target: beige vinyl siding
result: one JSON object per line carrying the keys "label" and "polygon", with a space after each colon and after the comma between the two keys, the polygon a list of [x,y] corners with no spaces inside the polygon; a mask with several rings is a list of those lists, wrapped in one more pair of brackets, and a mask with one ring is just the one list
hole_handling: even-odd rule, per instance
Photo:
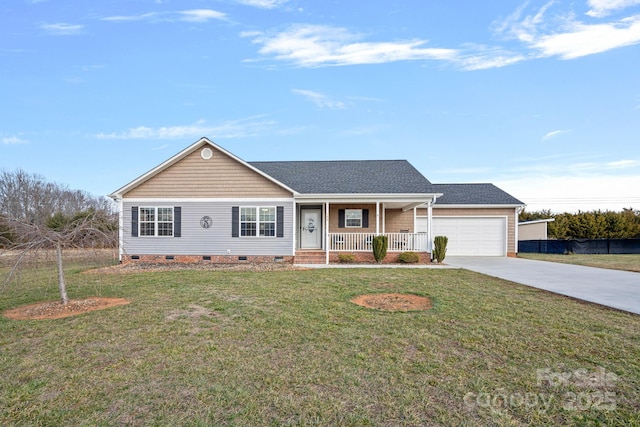
{"label": "beige vinyl siding", "polygon": [[[359,204],[355,203],[353,204],[340,204],[330,205],[329,212],[329,232],[334,233],[355,233],[376,232],[376,204]],[[339,209],[369,209],[369,226],[360,228],[339,228]]]}
{"label": "beige vinyl siding", "polygon": [[436,206],[433,207],[433,216],[502,216],[507,217],[507,252],[512,254],[516,253],[516,217],[515,208],[439,208]]}
{"label": "beige vinyl siding", "polygon": [[[330,204],[330,210],[329,231],[332,233],[368,233],[376,231],[376,204],[355,204]],[[387,233],[396,233],[404,230],[408,230],[413,233],[414,223],[413,210],[403,211],[400,209],[386,209],[383,214],[381,206],[380,219],[381,220],[380,229],[381,233],[383,228],[382,222],[384,218],[386,222],[385,229]],[[339,216],[338,211],[341,209],[369,209],[369,226],[365,228],[339,228],[338,224]]]}
{"label": "beige vinyl siding", "polygon": [[413,209],[406,211],[401,210],[403,209],[387,209],[385,212],[386,225],[385,230],[388,233],[396,233],[401,232],[406,230],[411,233],[415,232],[414,231],[414,213]]}
{"label": "beige vinyl siding", "polygon": [[247,167],[241,163],[218,150],[211,147],[213,151],[213,158],[206,160],[201,157],[201,148],[195,151],[125,194],[124,198],[218,198],[291,197],[292,193]]}
{"label": "beige vinyl siding", "polygon": [[540,222],[536,223],[532,223],[528,224],[526,223],[518,225],[518,240],[522,241],[525,240],[547,240],[547,222]]}

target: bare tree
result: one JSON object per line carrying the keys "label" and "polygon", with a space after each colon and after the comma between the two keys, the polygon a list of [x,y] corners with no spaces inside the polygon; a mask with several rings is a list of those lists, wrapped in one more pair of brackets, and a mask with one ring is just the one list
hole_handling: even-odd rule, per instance
{"label": "bare tree", "polygon": [[7,283],[16,272],[27,254],[42,249],[55,250],[58,274],[58,285],[62,302],[66,304],[68,300],[63,267],[63,250],[69,248],[117,247],[117,217],[115,206],[106,198],[95,198],[85,191],[71,190],[65,186],[47,182],[42,176],[19,170],[15,172],[0,171],[0,246],[13,250],[18,254],[16,263],[7,276]]}
{"label": "bare tree", "polygon": [[55,249],[59,292],[62,303],[67,304],[69,300],[66,289],[66,284],[63,265],[63,250],[68,248],[113,247],[117,241],[117,231],[113,224],[113,219],[100,211],[90,210],[79,213],[72,217],[68,217],[60,213],[55,214],[43,225],[17,219],[4,219],[5,226],[15,235],[20,236],[20,240],[11,242],[5,239],[8,247],[19,253],[13,268],[8,275],[7,282],[17,270],[27,253],[44,249]]}

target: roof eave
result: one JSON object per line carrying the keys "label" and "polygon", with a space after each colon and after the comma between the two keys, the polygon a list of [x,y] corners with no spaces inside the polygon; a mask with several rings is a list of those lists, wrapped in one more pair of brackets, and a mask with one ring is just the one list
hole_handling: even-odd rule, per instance
{"label": "roof eave", "polygon": [[555,220],[555,218],[549,218],[547,219],[543,219],[527,221],[518,222],[518,225],[534,224],[539,223],[543,223],[554,222]]}
{"label": "roof eave", "polygon": [[114,192],[107,196],[115,200],[122,199],[123,195],[140,185],[193,152],[198,148],[207,144],[226,155],[237,161],[258,174],[286,190],[291,192],[295,197],[298,193],[286,185],[267,174],[256,168],[227,150],[211,141],[207,137],[202,137],[193,144],[178,153],[169,159],[142,175],[127,184]]}
{"label": "roof eave", "polygon": [[433,208],[467,208],[465,209],[473,208],[521,208],[525,206],[525,204],[489,204],[491,203],[483,204],[437,204],[437,203],[433,205]]}
{"label": "roof eave", "polygon": [[379,199],[393,199],[397,200],[406,199],[424,199],[428,200],[443,195],[440,193],[300,193],[296,195],[296,199],[304,200],[309,199],[320,199],[324,200],[337,199],[348,199],[352,200],[355,199],[359,200],[366,199],[370,199],[374,200]]}

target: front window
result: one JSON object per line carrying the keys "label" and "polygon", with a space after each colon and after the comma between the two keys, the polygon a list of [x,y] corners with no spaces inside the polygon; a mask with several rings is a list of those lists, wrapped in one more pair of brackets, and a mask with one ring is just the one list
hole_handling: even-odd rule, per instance
{"label": "front window", "polygon": [[139,216],[140,220],[139,225],[139,236],[173,236],[173,207],[141,207],[139,211]]}
{"label": "front window", "polygon": [[158,220],[157,221],[157,236],[173,236],[173,208],[158,208],[157,211]]}
{"label": "front window", "polygon": [[362,209],[345,209],[345,226],[349,228],[362,228]]}
{"label": "front window", "polygon": [[273,237],[276,235],[276,207],[240,207],[240,236],[250,236]]}

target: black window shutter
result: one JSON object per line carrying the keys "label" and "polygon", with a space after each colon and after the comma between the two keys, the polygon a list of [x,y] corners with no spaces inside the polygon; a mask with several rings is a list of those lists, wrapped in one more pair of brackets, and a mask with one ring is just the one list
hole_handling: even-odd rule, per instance
{"label": "black window shutter", "polygon": [[338,227],[341,228],[345,228],[345,210],[343,209],[339,209],[338,214]]}
{"label": "black window shutter", "polygon": [[368,228],[369,226],[369,209],[363,209],[362,212],[362,227],[364,228]]}
{"label": "black window shutter", "polygon": [[173,233],[174,237],[181,237],[181,207],[174,207],[174,220]]}
{"label": "black window shutter", "polygon": [[232,232],[231,236],[234,237],[239,237],[239,207],[237,206],[233,206],[232,209]]}
{"label": "black window shutter", "polygon": [[284,207],[282,206],[277,206],[276,211],[276,237],[281,238],[285,237],[284,236]]}
{"label": "black window shutter", "polygon": [[138,216],[139,212],[137,206],[132,206],[131,211],[131,236],[134,237],[138,237]]}

